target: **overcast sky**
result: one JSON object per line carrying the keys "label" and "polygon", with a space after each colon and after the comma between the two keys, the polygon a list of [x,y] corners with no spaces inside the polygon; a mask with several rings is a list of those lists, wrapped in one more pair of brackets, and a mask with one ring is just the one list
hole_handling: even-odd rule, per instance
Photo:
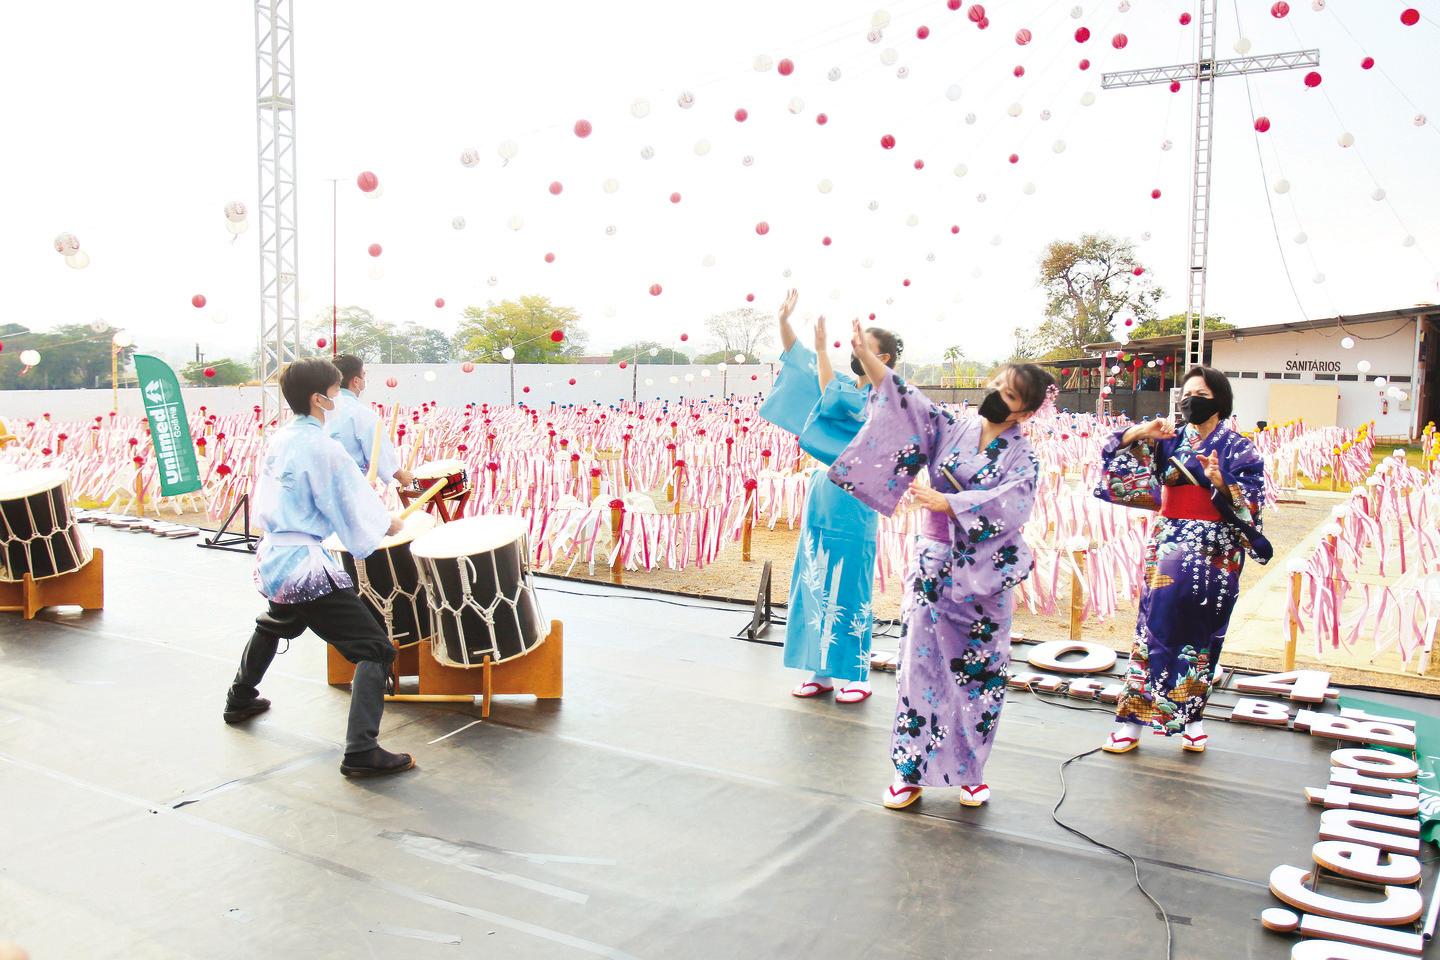
{"label": "overcast sky", "polygon": [[[395,322],[418,321],[451,332],[464,305],[535,292],[580,309],[597,352],[638,337],[698,342],[704,316],[747,303],[771,311],[791,283],[801,288],[800,314],[827,313],[837,331],[854,315],[873,313],[908,340],[910,360],[934,359],[951,343],[982,359],[1007,354],[1013,329],[1040,319],[1035,263],[1046,242],[1098,229],[1134,240],[1170,311],[1184,310],[1191,128],[1191,88],[1100,91],[1101,72],[1191,60],[1195,27],[1177,23],[1190,4],[1168,0],[1086,3],[1078,20],[1066,0],[996,0],[984,32],[943,2],[763,2],[501,3],[295,0],[302,315],[326,310],[331,300],[331,183],[338,177],[338,299]],[[250,3],[78,1],[8,6],[3,84],[11,93],[0,220],[3,319],[36,327],[103,319],[132,329],[141,348],[169,352],[197,340],[210,357],[250,355],[258,319],[254,30]],[[1256,53],[1318,47],[1324,83],[1311,91],[1296,71],[1252,78],[1255,110],[1273,121],[1257,152],[1245,79],[1218,81],[1209,309],[1245,325],[1392,308],[1440,298],[1440,3],[1414,0],[1426,18],[1406,28],[1392,0],[1295,0],[1285,20],[1269,16],[1269,2],[1243,1],[1244,32]],[[60,231],[75,232],[93,264],[70,270],[51,245]],[[1234,0],[1221,0],[1218,53],[1232,57],[1238,36]],[[251,206],[251,230],[232,242],[222,210],[233,199]],[[384,195],[371,199],[355,186],[361,170],[378,174]],[[793,59],[793,75],[754,69],[759,56]],[[878,44],[866,40],[877,8],[891,17]],[[506,140],[520,148],[507,165],[496,150]],[[595,131],[583,141],[571,129],[583,117]],[[464,149],[479,151],[478,166],[461,166]]]}

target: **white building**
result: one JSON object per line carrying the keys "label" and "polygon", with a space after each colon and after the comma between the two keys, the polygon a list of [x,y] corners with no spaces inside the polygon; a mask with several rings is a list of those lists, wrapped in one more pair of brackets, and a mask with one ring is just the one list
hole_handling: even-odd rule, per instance
{"label": "white building", "polygon": [[[1373,420],[1377,436],[1416,437],[1428,421],[1440,421],[1440,307],[1426,305],[1374,313],[1260,326],[1206,333],[1206,361],[1230,378],[1235,397],[1234,410],[1241,425],[1248,427],[1261,420],[1276,424],[1300,417],[1313,426],[1338,425],[1352,428]],[[1092,346],[1094,352],[1123,350],[1148,360],[1183,354],[1183,337],[1171,336]],[[1404,395],[1399,399],[1389,393],[1392,386]]]}

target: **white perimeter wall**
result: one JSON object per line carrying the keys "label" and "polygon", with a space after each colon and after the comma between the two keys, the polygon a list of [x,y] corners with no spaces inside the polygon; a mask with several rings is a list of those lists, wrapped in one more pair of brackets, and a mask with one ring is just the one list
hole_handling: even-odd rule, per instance
{"label": "white perimeter wall", "polygon": [[[1335,328],[1244,337],[1237,340],[1219,340],[1212,342],[1212,364],[1230,376],[1235,398],[1235,412],[1242,426],[1251,428],[1257,420],[1267,418],[1271,382],[1307,383],[1334,387],[1339,398],[1337,424],[1351,429],[1374,419],[1379,436],[1409,436],[1417,434],[1416,320],[1406,319],[1349,326],[1348,333],[1356,339],[1354,348],[1346,350],[1339,344],[1348,331]],[[1383,376],[1410,396],[1404,402],[1389,400],[1387,413],[1383,411],[1380,394],[1385,391],[1369,381]],[[1286,361],[1338,362],[1338,373],[1287,370]],[[1369,373],[1361,375],[1355,365],[1362,359],[1371,362]],[[1358,377],[1350,381],[1336,379],[1337,375]]]}
{"label": "white perimeter wall", "polygon": [[[515,400],[536,406],[558,403],[631,400],[633,385],[639,400],[720,397],[723,384],[730,394],[745,396],[769,390],[779,365],[759,364],[728,367],[723,374],[713,366],[644,364],[622,370],[617,365],[541,364],[514,366]],[[368,364],[366,399],[415,405],[432,400],[454,408],[468,403],[509,404],[511,395],[511,366],[480,363],[467,375],[459,365]],[[33,419],[48,411],[56,420],[86,418],[107,413],[111,406],[111,390],[70,390],[0,391],[0,420]],[[220,416],[249,411],[259,402],[259,387],[182,387],[188,412],[196,412],[201,404]],[[143,416],[143,408],[137,388],[120,390],[120,411],[126,415]],[[423,379],[426,371],[436,374],[433,383]],[[385,386],[391,376],[398,381],[394,389]]]}

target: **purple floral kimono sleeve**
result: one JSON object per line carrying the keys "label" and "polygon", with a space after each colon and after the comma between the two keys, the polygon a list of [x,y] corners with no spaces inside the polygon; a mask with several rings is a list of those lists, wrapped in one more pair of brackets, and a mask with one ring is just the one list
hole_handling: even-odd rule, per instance
{"label": "purple floral kimono sleeve", "polygon": [[1023,537],[1023,527],[1028,520],[1036,498],[1038,482],[1038,464],[1025,442],[1014,444],[1000,463],[1001,469],[993,479],[994,485],[947,496],[955,515],[950,524],[952,535],[952,598],[963,603],[973,598],[995,595],[1025,580],[1034,567],[1033,553]]}
{"label": "purple floral kimono sleeve", "polygon": [[908,385],[897,375],[891,375],[869,394],[869,416],[858,433],[835,460],[829,472],[830,479],[857,499],[886,516],[893,514],[915,476],[935,460],[935,452],[956,426],[955,418]]}

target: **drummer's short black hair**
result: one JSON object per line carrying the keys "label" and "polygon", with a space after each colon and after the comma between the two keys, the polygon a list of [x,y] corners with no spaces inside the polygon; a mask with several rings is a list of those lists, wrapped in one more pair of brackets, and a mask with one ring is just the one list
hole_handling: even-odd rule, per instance
{"label": "drummer's short black hair", "polygon": [[309,415],[311,411],[310,397],[317,393],[326,394],[330,388],[340,382],[340,372],[331,361],[321,358],[307,358],[289,363],[279,376],[281,393],[292,410],[298,415]]}
{"label": "drummer's short black hair", "polygon": [[346,354],[335,357],[333,363],[340,373],[340,381],[342,388],[348,388],[350,383],[354,378],[363,374],[364,370],[364,363],[362,359],[353,355]]}

